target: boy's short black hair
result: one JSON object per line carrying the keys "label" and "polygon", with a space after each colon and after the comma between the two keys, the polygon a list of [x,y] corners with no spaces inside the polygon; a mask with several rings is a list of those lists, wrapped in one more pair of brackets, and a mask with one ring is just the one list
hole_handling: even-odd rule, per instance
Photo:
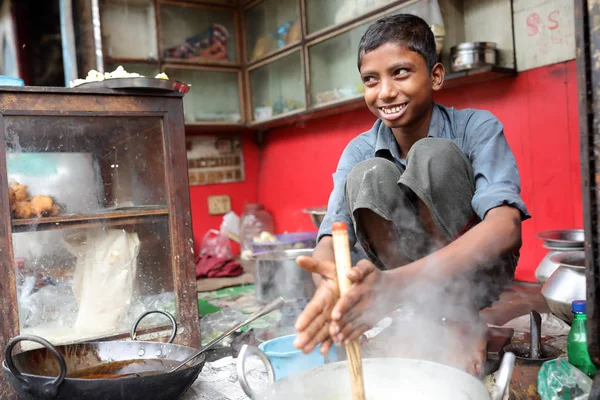
{"label": "boy's short black hair", "polygon": [[386,43],[395,43],[405,47],[412,51],[416,52],[423,56],[430,73],[437,60],[435,38],[431,29],[423,19],[417,16],[409,14],[396,14],[379,19],[369,26],[367,30],[362,37],[358,49],[358,68],[360,69],[362,56]]}

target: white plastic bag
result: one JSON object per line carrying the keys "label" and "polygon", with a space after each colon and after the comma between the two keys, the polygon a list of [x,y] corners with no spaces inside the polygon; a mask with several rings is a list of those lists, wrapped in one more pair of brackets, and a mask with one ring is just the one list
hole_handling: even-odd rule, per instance
{"label": "white plastic bag", "polygon": [[120,316],[126,312],[131,303],[135,285],[139,250],[139,239],[137,233],[129,233],[121,229],[99,230],[87,230],[66,239],[66,246],[73,255],[78,257],[73,280],[73,292],[77,300],[79,308],[74,330],[79,333],[83,332],[95,334],[117,330]]}
{"label": "white plastic bag", "polygon": [[201,246],[200,257],[208,255],[217,257],[232,258],[232,254],[229,235],[225,222],[222,222],[220,230],[210,229],[203,238]]}

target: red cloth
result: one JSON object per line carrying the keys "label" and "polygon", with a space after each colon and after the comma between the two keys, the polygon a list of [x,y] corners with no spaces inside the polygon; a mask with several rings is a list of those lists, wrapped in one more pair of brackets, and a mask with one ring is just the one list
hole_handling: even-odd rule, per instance
{"label": "red cloth", "polygon": [[196,261],[196,279],[219,277],[235,277],[240,275],[243,273],[243,269],[240,263],[230,258],[208,255],[203,255],[205,256],[198,257]]}

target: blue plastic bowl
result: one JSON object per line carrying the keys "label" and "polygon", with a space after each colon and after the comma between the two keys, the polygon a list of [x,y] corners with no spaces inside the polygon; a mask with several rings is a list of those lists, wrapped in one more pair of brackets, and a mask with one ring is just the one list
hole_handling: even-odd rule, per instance
{"label": "blue plastic bowl", "polygon": [[[278,380],[287,376],[317,367],[325,364],[325,357],[320,354],[320,345],[309,354],[305,354],[293,346],[293,342],[296,338],[296,334],[283,336],[262,343],[258,346],[268,357],[272,364],[275,372],[275,379]],[[327,355],[327,362],[333,362],[338,361],[334,345]]]}
{"label": "blue plastic bowl", "polygon": [[0,75],[0,86],[24,86],[24,82],[22,79],[6,76]]}

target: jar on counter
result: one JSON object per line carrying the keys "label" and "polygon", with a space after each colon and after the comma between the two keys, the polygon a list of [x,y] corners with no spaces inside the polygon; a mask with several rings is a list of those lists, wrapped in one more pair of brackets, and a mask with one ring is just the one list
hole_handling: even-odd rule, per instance
{"label": "jar on counter", "polygon": [[242,258],[248,257],[253,254],[251,244],[254,237],[260,236],[262,232],[268,232],[274,235],[274,222],[270,213],[265,209],[263,204],[257,203],[249,203],[244,206],[244,210],[240,219],[240,242],[242,254]]}

